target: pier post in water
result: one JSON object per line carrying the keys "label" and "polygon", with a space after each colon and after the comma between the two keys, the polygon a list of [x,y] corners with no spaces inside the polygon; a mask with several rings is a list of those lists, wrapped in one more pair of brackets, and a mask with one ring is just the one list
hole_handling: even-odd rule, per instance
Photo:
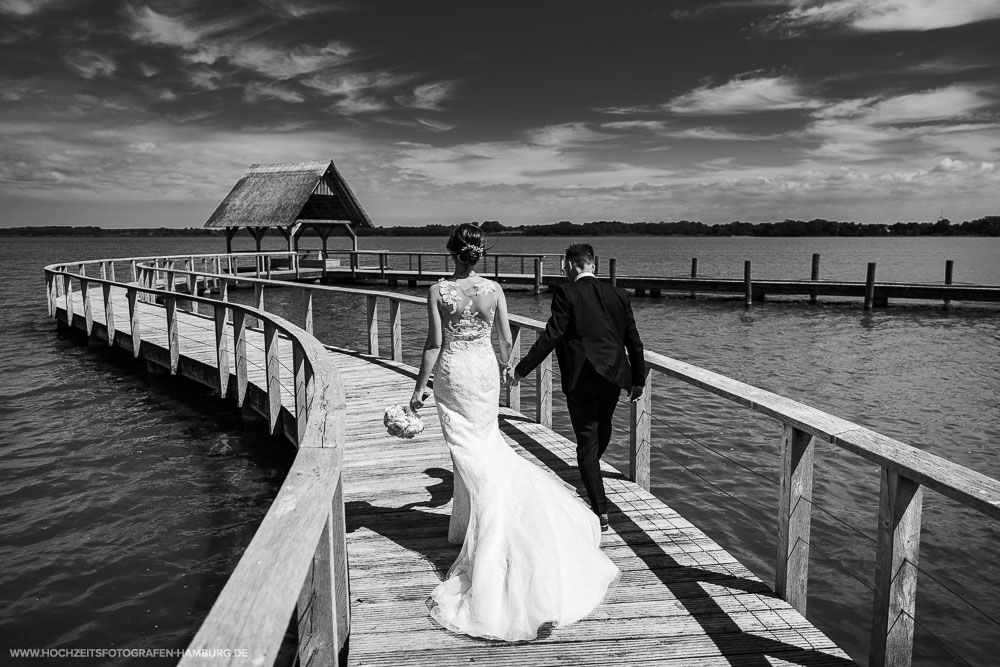
{"label": "pier post in water", "polygon": [[534,276],[533,293],[536,295],[540,294],[542,282],[542,261],[540,257],[536,257],[534,260]]}
{"label": "pier post in water", "polygon": [[876,263],[872,262],[867,264],[867,271],[864,302],[864,311],[871,311],[873,306],[874,296],[874,291],[876,267]]}
{"label": "pier post in water", "polygon": [[[820,254],[815,252],[812,256],[811,277],[811,281],[818,281],[820,273]],[[810,294],[810,303],[813,304],[817,303],[817,292],[813,290]]]}
{"label": "pier post in water", "polygon": [[753,300],[752,295],[751,270],[751,261],[746,259],[744,266],[744,285],[745,307],[750,308]]}
{"label": "pier post in water", "polygon": [[611,285],[613,286],[617,285],[617,275],[616,258],[609,258],[609,280]]}
{"label": "pier post in water", "polygon": [[[954,260],[946,260],[945,269],[945,285],[949,286],[953,284],[953,276]],[[950,308],[950,299],[945,299],[944,304],[945,308]]]}
{"label": "pier post in water", "polygon": [[[698,270],[698,258],[692,258],[691,263],[691,277],[693,281],[697,278]],[[692,299],[696,298],[696,290],[692,288],[690,295]]]}

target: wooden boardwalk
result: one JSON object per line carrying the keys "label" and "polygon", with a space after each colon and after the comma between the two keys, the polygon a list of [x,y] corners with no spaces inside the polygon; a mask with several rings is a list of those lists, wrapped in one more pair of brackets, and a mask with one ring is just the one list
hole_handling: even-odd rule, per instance
{"label": "wooden boardwalk", "polygon": [[[602,546],[623,574],[604,602],[587,619],[566,628],[544,628],[538,640],[519,643],[488,642],[454,634],[434,625],[425,602],[459,551],[446,540],[452,485],[451,462],[432,409],[425,411],[426,432],[409,441],[388,436],[382,424],[382,411],[389,402],[405,402],[412,389],[415,368],[351,351],[330,348],[346,389],[348,425],[343,477],[350,579],[351,625],[349,664],[358,665],[650,665],[853,665],[846,654],[723,549],[662,502],[606,465],[611,530],[603,535]],[[571,491],[577,483],[574,444],[514,411],[503,409],[499,421],[506,438],[518,453],[560,478]],[[207,369],[216,367],[213,318],[185,312],[178,314],[181,357],[177,372],[213,386]],[[140,302],[142,339],[152,359],[167,348],[166,320],[162,306]],[[250,364],[249,381],[259,387],[264,383],[262,331],[247,329],[247,348],[261,351],[260,365]],[[73,292],[73,327],[86,328],[81,293]],[[92,308],[93,336],[108,338],[102,308]],[[127,316],[116,322],[117,341],[127,348],[130,329]],[[114,286],[110,292],[118,313],[128,312],[124,289]],[[292,367],[291,346],[278,344],[283,371]],[[66,320],[65,297],[57,298],[58,318]],[[292,410],[292,394],[282,391],[282,408]],[[101,303],[100,286],[91,287],[91,303]]]}

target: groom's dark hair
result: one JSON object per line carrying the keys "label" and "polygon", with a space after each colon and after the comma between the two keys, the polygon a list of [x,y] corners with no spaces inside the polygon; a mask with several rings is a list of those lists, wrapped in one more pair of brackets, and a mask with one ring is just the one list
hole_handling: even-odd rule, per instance
{"label": "groom's dark hair", "polygon": [[594,262],[595,255],[593,247],[587,243],[578,243],[570,245],[566,250],[565,255],[566,260],[572,264],[581,267],[585,264]]}

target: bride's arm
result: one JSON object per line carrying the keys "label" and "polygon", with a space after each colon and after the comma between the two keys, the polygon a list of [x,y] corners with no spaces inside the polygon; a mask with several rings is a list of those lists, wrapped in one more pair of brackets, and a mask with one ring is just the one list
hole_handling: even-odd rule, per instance
{"label": "bride's arm", "polygon": [[507,307],[504,293],[498,284],[497,289],[497,307],[494,324],[498,337],[500,357],[500,362],[503,367],[510,369],[509,365],[511,358],[512,344],[513,340],[508,318]]}
{"label": "bride's arm", "polygon": [[442,331],[441,318],[439,309],[440,293],[435,284],[429,290],[427,302],[428,316],[428,329],[419,371],[414,390],[410,400],[410,407],[414,410],[422,406],[426,392],[426,385],[437,362],[442,341]]}

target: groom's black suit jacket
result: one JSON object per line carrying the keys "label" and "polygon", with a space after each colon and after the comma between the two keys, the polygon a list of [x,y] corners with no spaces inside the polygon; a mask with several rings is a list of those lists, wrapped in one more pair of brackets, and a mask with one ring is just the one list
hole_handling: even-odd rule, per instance
{"label": "groom's black suit jacket", "polygon": [[645,383],[645,368],[642,345],[635,323],[629,297],[625,290],[600,281],[590,275],[554,288],[550,318],[544,331],[515,369],[519,375],[525,376],[541,363],[554,347],[560,367],[563,392],[568,393],[575,388],[588,361],[597,373],[614,384],[625,389]]}

